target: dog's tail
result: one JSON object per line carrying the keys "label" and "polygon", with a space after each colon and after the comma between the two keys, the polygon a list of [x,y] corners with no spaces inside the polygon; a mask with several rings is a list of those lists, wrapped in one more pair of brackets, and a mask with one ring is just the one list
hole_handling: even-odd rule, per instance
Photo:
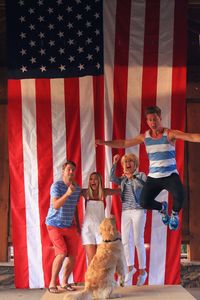
{"label": "dog's tail", "polygon": [[92,292],[84,289],[83,291],[75,292],[69,294],[67,293],[63,299],[64,300],[92,300]]}

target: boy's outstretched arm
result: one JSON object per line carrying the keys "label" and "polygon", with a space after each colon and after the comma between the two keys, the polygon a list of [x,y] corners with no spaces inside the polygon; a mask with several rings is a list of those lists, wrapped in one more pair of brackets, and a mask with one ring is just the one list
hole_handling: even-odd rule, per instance
{"label": "boy's outstretched arm", "polygon": [[170,139],[179,140],[177,139],[190,142],[200,142],[200,134],[198,133],[188,133],[177,130],[170,130]]}
{"label": "boy's outstretched arm", "polygon": [[113,140],[109,141],[99,140],[101,139],[96,140],[96,145],[105,145],[114,148],[126,148],[140,144],[144,142],[144,134],[141,134],[132,139],[120,140]]}

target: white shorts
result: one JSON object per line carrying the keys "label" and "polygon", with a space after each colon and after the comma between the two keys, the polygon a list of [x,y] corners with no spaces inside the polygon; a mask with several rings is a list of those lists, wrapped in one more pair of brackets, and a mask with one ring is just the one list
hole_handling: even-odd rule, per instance
{"label": "white shorts", "polygon": [[99,232],[99,224],[94,224],[90,223],[92,224],[87,224],[83,225],[82,230],[82,243],[83,245],[94,244],[94,245],[99,244],[103,241],[102,240],[101,236]]}

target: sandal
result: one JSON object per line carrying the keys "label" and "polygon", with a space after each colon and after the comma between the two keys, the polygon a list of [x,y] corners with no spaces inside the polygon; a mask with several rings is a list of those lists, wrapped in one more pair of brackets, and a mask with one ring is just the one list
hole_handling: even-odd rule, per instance
{"label": "sandal", "polygon": [[55,287],[53,286],[51,287],[49,287],[48,290],[50,293],[55,293],[53,294],[59,293],[58,289],[55,285]]}
{"label": "sandal", "polygon": [[73,287],[72,286],[71,284],[65,284],[67,285],[60,287],[63,289],[67,291],[75,291],[77,290]]}

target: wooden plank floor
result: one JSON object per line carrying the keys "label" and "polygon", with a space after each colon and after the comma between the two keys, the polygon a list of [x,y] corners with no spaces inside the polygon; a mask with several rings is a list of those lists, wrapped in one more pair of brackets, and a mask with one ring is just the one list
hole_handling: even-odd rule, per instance
{"label": "wooden plank floor", "polygon": [[[121,296],[119,297],[125,299],[123,300],[128,300],[132,299],[137,300],[171,300],[192,300],[196,299],[185,289],[182,286],[178,285],[170,285],[160,286],[162,285],[151,286],[147,285],[149,286],[136,287],[138,286],[133,286],[121,288],[121,287],[115,289],[113,293],[113,297],[112,299],[118,299],[120,298],[115,298],[114,295],[117,294]],[[62,300],[66,294],[67,293],[72,293],[70,292],[66,292],[60,291],[60,293],[58,294],[53,294],[46,291],[44,295],[42,296],[41,300]],[[83,289],[83,287],[78,287],[79,291]],[[72,292],[75,293],[77,292]]]}

